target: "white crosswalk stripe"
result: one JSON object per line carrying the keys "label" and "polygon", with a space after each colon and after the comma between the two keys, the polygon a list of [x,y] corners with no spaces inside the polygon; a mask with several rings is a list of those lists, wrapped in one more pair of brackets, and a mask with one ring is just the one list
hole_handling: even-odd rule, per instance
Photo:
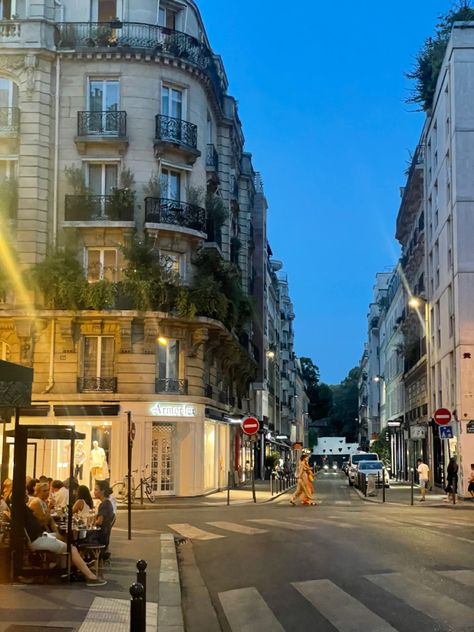
{"label": "white crosswalk stripe", "polygon": [[327,525],[333,527],[348,529],[352,529],[363,525],[352,525],[348,523],[342,522],[338,519],[336,520],[322,519],[318,517],[297,517],[296,520],[313,523],[316,529],[319,525]]}
{"label": "white crosswalk stripe", "polygon": [[272,519],[250,519],[247,521],[256,523],[280,528],[294,531],[311,530],[315,528],[315,526],[311,527],[311,526],[294,523]]}
{"label": "white crosswalk stripe", "polygon": [[257,528],[225,521],[217,521],[213,522],[207,522],[206,524],[223,530],[227,530],[232,532],[245,534],[248,535],[255,535],[267,533],[269,532],[266,530]]}
{"label": "white crosswalk stripe", "polygon": [[340,632],[359,632],[363,630],[370,630],[370,632],[397,632],[394,628],[380,617],[343,590],[327,579],[321,579],[295,583],[291,584]]}
{"label": "white crosswalk stripe", "polygon": [[420,611],[437,621],[445,622],[453,632],[467,632],[473,629],[474,615],[474,609],[454,600],[447,596],[405,576],[400,573],[386,573],[375,575],[369,575],[365,577],[377,586],[397,597],[416,610]]}
{"label": "white crosswalk stripe", "polygon": [[457,582],[467,586],[474,587],[474,570],[463,569],[464,570],[437,571],[439,572],[437,573],[451,580],[455,580]]}
{"label": "white crosswalk stripe", "polygon": [[251,587],[222,592],[218,594],[219,599],[230,626],[232,632],[285,632],[273,613],[259,593],[256,589]]}
{"label": "white crosswalk stripe", "polygon": [[181,535],[187,538],[195,540],[209,540],[218,539],[226,537],[226,536],[216,534],[200,529],[191,525],[187,523],[179,523],[177,524],[171,524],[167,525],[167,526]]}

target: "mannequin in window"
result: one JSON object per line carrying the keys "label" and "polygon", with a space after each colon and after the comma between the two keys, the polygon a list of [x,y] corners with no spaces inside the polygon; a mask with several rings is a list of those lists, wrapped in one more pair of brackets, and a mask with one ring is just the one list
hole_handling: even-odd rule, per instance
{"label": "mannequin in window", "polygon": [[105,452],[103,448],[99,446],[98,441],[93,441],[93,447],[91,451],[90,459],[91,463],[91,475],[93,479],[98,480],[104,480],[108,478],[109,474]]}
{"label": "mannequin in window", "polygon": [[84,445],[82,441],[78,441],[75,445],[74,458],[74,467],[75,465],[74,475],[76,479],[81,480],[83,479],[83,466],[86,460],[86,456],[84,448]]}

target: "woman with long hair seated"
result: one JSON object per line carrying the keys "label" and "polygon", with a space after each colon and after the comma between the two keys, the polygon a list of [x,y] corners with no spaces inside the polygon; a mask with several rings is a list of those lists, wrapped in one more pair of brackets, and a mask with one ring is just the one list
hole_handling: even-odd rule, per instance
{"label": "woman with long hair seated", "polygon": [[85,521],[94,510],[94,506],[90,491],[88,487],[84,485],[79,485],[77,492],[77,499],[73,506],[73,514],[76,514]]}

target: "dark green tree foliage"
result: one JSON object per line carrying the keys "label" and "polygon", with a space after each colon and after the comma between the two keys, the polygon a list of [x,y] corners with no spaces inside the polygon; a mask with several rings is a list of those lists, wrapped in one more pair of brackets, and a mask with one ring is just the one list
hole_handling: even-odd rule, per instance
{"label": "dark green tree foliage", "polygon": [[302,357],[300,360],[302,370],[302,374],[306,387],[306,391],[309,401],[308,412],[311,420],[316,421],[327,417],[331,411],[332,405],[332,391],[328,385],[319,383],[320,376],[319,369],[310,358]]}
{"label": "dark green tree foliage", "polygon": [[371,444],[370,448],[370,452],[376,453],[381,461],[383,461],[387,467],[390,463],[390,442],[386,441],[384,436],[380,435],[378,439]]}
{"label": "dark green tree foliage", "polygon": [[360,369],[356,367],[349,371],[348,376],[338,385],[331,387],[333,394],[333,407],[330,416],[330,426],[334,431],[332,434],[336,436],[345,436],[348,441],[356,441],[358,436],[358,384]]}
{"label": "dark green tree foliage", "polygon": [[415,81],[415,87],[407,102],[419,104],[424,111],[429,111],[433,104],[434,93],[452,28],[454,22],[474,21],[474,9],[470,0],[461,0],[447,14],[439,17],[440,22],[436,27],[435,37],[428,37],[425,41],[415,60],[414,69],[405,76]]}
{"label": "dark green tree foliage", "polygon": [[202,250],[197,256],[195,260],[196,271],[194,281],[189,294],[190,302],[195,306],[197,315],[210,317],[221,321],[230,329],[241,331],[246,323],[251,319],[253,312],[253,306],[251,300],[243,291],[240,278],[240,272],[237,266],[222,259],[214,250]]}

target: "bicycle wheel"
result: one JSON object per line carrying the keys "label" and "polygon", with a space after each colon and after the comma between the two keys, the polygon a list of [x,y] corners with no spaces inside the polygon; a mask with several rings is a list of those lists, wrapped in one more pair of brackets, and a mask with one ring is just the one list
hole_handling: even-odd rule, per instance
{"label": "bicycle wheel", "polygon": [[126,499],[126,486],[124,482],[120,481],[121,482],[114,483],[111,487],[111,489],[115,497],[120,501],[125,501]]}
{"label": "bicycle wheel", "polygon": [[144,482],[144,488],[145,494],[150,502],[153,503],[155,502],[155,497],[154,492],[151,486],[147,481],[145,484]]}

